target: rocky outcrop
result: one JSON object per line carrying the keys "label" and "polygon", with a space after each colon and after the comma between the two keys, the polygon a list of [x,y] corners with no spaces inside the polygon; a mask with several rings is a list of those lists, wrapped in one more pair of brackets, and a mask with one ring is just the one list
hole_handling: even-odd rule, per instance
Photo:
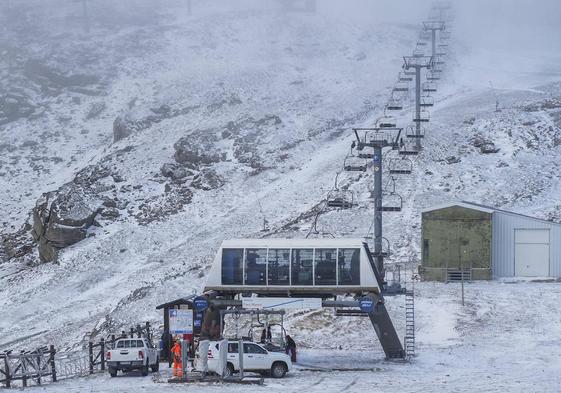
{"label": "rocky outcrop", "polygon": [[88,228],[93,225],[95,219],[101,208],[91,201],[78,184],[70,183],[55,192],[45,193],[37,202],[33,212],[33,220],[32,233],[33,237],[38,244],[39,255],[42,262],[55,261],[59,250],[76,243],[86,238]]}
{"label": "rocky outcrop", "polygon": [[216,132],[213,130],[199,130],[186,137],[179,139],[174,145],[175,152],[174,157],[176,162],[190,169],[197,169],[202,166],[209,165],[220,162],[221,160],[221,155],[218,151],[214,143],[217,141]]}
{"label": "rocky outcrop", "polygon": [[188,107],[177,109],[173,109],[165,104],[150,110],[152,113],[143,117],[135,117],[130,113],[118,117],[114,120],[113,129],[114,142],[121,140],[135,133],[146,129],[164,120],[187,114],[199,107],[197,106]]}

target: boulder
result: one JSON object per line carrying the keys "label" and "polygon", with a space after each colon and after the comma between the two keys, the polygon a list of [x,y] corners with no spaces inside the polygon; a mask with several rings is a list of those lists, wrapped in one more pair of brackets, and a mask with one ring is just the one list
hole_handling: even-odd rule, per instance
{"label": "boulder", "polygon": [[121,140],[133,134],[137,129],[135,123],[128,119],[123,117],[118,116],[113,123],[113,136],[114,142]]}
{"label": "boulder", "polygon": [[212,145],[205,143],[201,143],[201,139],[188,136],[189,137],[184,137],[178,140],[174,145],[175,152],[174,157],[177,163],[181,164],[193,169],[197,168],[202,165],[208,165],[220,162],[221,160],[221,156]]}
{"label": "boulder", "polygon": [[33,238],[37,241],[40,258],[42,262],[55,261],[59,250],[74,244],[86,238],[88,228],[94,224],[95,218],[102,208],[96,203],[92,203],[81,187],[75,183],[68,183],[56,192],[45,193],[37,202],[33,212],[33,223],[31,231]]}
{"label": "boulder", "polygon": [[164,177],[168,177],[175,181],[179,181],[183,180],[187,177],[193,175],[193,173],[185,168],[177,164],[171,163],[164,163],[161,168],[161,172]]}

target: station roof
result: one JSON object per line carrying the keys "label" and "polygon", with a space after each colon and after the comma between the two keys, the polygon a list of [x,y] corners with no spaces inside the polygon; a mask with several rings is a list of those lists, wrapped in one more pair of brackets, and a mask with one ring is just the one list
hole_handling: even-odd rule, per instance
{"label": "station roof", "polygon": [[474,210],[476,210],[492,214],[492,213],[497,212],[539,221],[554,225],[561,225],[561,223],[554,222],[548,220],[530,216],[501,209],[494,207],[482,204],[472,202],[464,201],[453,201],[450,202],[434,206],[421,210],[422,213],[433,211],[456,206]]}
{"label": "station roof", "polygon": [[332,247],[344,248],[347,247],[361,247],[365,240],[359,238],[310,238],[306,239],[298,238],[291,239],[281,238],[264,238],[259,239],[232,239],[223,241],[222,246],[224,248],[231,248],[242,247],[246,248],[250,247],[279,248],[304,247],[316,248],[323,247],[327,248]]}

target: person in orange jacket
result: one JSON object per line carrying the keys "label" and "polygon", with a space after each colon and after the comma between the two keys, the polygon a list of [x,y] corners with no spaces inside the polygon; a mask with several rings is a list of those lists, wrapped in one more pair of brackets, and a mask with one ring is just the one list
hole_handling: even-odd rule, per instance
{"label": "person in orange jacket", "polygon": [[179,339],[176,339],[173,346],[171,350],[173,361],[172,368],[173,366],[172,375],[175,377],[182,377],[182,363],[181,344]]}

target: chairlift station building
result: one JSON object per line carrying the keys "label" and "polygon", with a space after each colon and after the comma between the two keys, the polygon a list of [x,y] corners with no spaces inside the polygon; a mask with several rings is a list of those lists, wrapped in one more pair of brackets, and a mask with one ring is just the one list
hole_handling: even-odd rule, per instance
{"label": "chairlift station building", "polygon": [[422,210],[422,263],[419,270],[423,280],[432,281],[455,281],[463,278],[467,280],[485,280],[512,277],[561,277],[561,224],[552,222],[469,202],[454,202]]}

